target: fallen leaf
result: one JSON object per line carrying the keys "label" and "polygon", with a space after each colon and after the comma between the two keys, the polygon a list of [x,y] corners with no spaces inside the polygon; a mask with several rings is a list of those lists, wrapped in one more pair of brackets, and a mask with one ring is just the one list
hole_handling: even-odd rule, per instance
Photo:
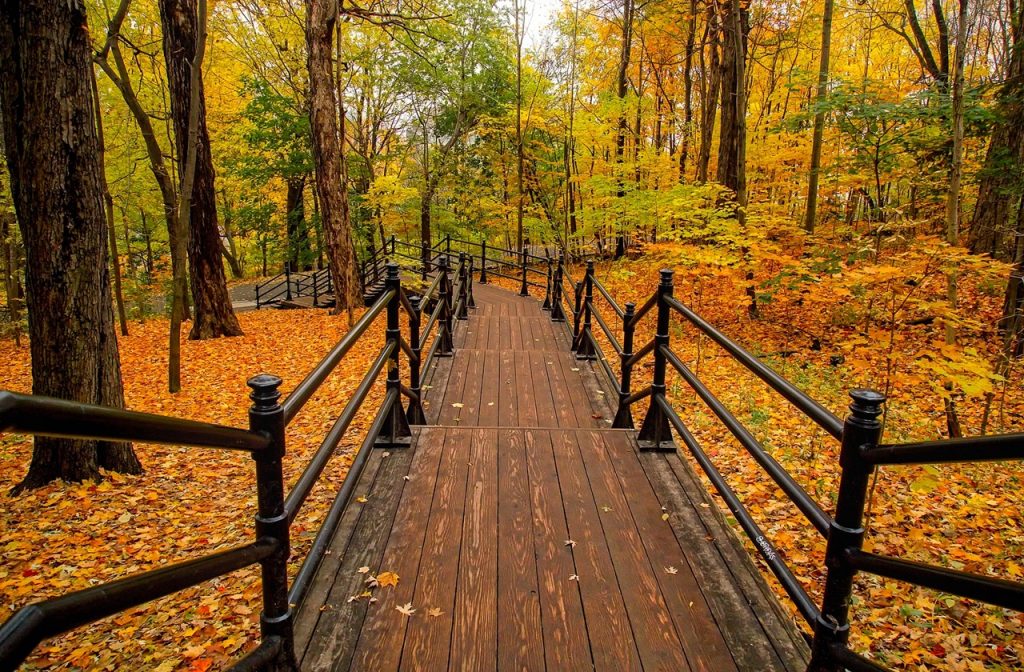
{"label": "fallen leaf", "polygon": [[376,576],[378,587],[394,587],[398,585],[399,577],[396,573],[388,571],[389,572],[382,572]]}
{"label": "fallen leaf", "polygon": [[368,566],[363,566],[359,568],[358,568],[357,572],[361,574],[365,574],[369,573],[370,569]]}
{"label": "fallen leaf", "polygon": [[673,566],[668,566],[670,567],[665,567],[664,570],[667,574],[673,575],[678,574],[678,569]]}
{"label": "fallen leaf", "polygon": [[415,613],[416,609],[415,610],[410,602],[404,605],[396,606],[395,609],[405,616],[410,617]]}
{"label": "fallen leaf", "polygon": [[568,546],[573,548],[576,546],[577,542],[573,540],[569,539],[564,542],[564,546]]}
{"label": "fallen leaf", "polygon": [[442,616],[444,612],[438,608],[434,607],[428,610],[427,615],[431,617],[438,617]]}

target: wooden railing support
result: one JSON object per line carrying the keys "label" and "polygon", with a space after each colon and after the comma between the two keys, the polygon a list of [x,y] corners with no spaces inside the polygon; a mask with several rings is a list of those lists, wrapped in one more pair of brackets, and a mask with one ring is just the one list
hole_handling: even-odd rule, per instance
{"label": "wooden railing support", "polygon": [[547,268],[545,297],[542,306],[542,310],[550,310],[552,303],[551,297],[552,293],[552,289],[553,271],[552,260],[549,255],[546,260]]}
{"label": "wooden railing support", "polygon": [[464,252],[459,252],[459,264],[457,272],[459,280],[459,291],[458,310],[456,316],[458,320],[468,320],[468,292],[467,267],[466,256]]}
{"label": "wooden railing support", "polygon": [[631,411],[631,406],[627,401],[631,394],[631,380],[632,366],[629,361],[633,354],[634,335],[635,327],[632,323],[635,312],[635,304],[629,301],[625,306],[625,312],[622,320],[623,324],[623,341],[622,352],[620,356],[620,389],[617,412],[613,421],[612,428],[634,428],[634,422]]}
{"label": "wooden railing support", "polygon": [[394,293],[387,305],[387,324],[385,334],[385,344],[393,342],[394,346],[390,357],[386,385],[388,392],[395,391],[395,400],[388,412],[388,417],[375,444],[378,447],[408,447],[411,443],[411,431],[401,404],[401,385],[399,369],[400,337],[401,339],[399,314],[401,283],[398,264],[388,261],[386,268],[385,292],[393,291]]}
{"label": "wooden railing support", "polygon": [[473,289],[474,285],[474,264],[475,266],[474,257],[470,254],[467,255],[468,263],[467,275],[468,291],[468,297],[467,304],[468,308],[474,308],[476,307]]}
{"label": "wooden railing support", "polygon": [[583,360],[595,360],[597,356],[593,343],[591,330],[592,320],[593,294],[594,261],[587,261],[586,272],[583,282],[584,286],[583,301],[582,306],[583,316],[573,348],[576,353],[576,358]]}
{"label": "wooden railing support", "polygon": [[527,256],[526,247],[524,243],[520,251],[521,263],[521,286],[519,294],[521,296],[528,296],[527,261]]}
{"label": "wooden railing support", "polygon": [[665,299],[673,294],[673,271],[668,269],[660,270],[661,280],[658,289],[656,334],[654,340],[654,372],[650,405],[638,435],[638,442],[641,450],[674,451],[675,447],[667,418],[658,400],[659,396],[664,397],[666,390],[665,378],[666,372],[666,358],[662,348],[669,347],[670,306]]}
{"label": "wooden railing support", "polygon": [[565,318],[564,311],[562,305],[562,286],[564,270],[564,255],[560,254],[557,263],[554,273],[552,289],[551,320],[557,322],[564,322]]}
{"label": "wooden railing support", "polygon": [[283,381],[278,377],[263,373],[248,380],[247,384],[252,390],[250,397],[253,403],[249,411],[250,431],[268,436],[272,441],[268,449],[252,453],[256,466],[257,498],[258,511],[255,520],[256,538],[273,538],[278,545],[274,553],[260,562],[263,599],[263,607],[260,617],[261,638],[265,641],[272,637],[280,638],[283,647],[272,664],[272,670],[292,672],[298,669],[294,653],[293,617],[288,598],[288,560],[290,553],[288,516],[285,510],[283,459],[285,452],[285,420],[284,411],[279,401],[281,395],[278,389]]}
{"label": "wooden railing support", "polygon": [[487,284],[487,244],[486,240],[481,240],[481,269],[479,282],[482,284]]}
{"label": "wooden railing support", "polygon": [[840,453],[841,474],[835,516],[830,524],[825,556],[826,576],[821,613],[815,625],[811,659],[807,672],[839,672],[845,667],[835,659],[834,650],[847,648],[849,636],[849,608],[856,571],[847,560],[851,551],[859,551],[862,547],[864,534],[863,517],[870,479],[873,468],[862,459],[861,453],[877,447],[881,441],[882,427],[879,419],[886,396],[871,389],[855,389],[849,392],[853,400],[849,408],[851,412],[844,422]]}
{"label": "wooden railing support", "polygon": [[422,346],[420,334],[421,306],[422,298],[418,296],[410,297],[410,303],[414,315],[409,316],[409,330],[410,334],[409,343],[413,356],[409,361],[410,375],[410,391],[412,395],[406,411],[406,417],[409,425],[421,425],[426,424],[425,416],[422,405],[421,377],[422,351]]}
{"label": "wooden railing support", "polygon": [[452,284],[450,276],[448,258],[442,255],[438,266],[441,277],[439,284],[439,296],[438,301],[442,304],[438,337],[440,341],[436,352],[437,356],[447,357],[453,355]]}

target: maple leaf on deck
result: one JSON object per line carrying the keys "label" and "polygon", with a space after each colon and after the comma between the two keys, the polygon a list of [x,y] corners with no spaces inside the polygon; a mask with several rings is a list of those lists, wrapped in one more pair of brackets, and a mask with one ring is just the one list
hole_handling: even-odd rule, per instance
{"label": "maple leaf on deck", "polygon": [[438,608],[432,606],[427,612],[428,616],[433,617],[438,617],[442,616],[444,612]]}
{"label": "maple leaf on deck", "polygon": [[399,581],[399,577],[396,573],[388,571],[389,572],[383,572],[377,575],[376,580],[378,586],[383,588],[388,586],[393,587],[397,586]]}
{"label": "maple leaf on deck", "polygon": [[416,611],[413,607],[411,603],[406,603],[408,604],[396,606],[395,609],[405,616],[409,617],[413,615]]}

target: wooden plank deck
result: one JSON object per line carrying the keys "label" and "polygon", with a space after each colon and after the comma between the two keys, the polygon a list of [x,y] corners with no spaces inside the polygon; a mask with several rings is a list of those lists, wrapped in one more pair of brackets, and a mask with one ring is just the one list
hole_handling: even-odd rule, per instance
{"label": "wooden plank deck", "polygon": [[[592,365],[575,361],[563,326],[550,322],[537,301],[490,286],[476,285],[476,309],[456,330],[456,355],[442,360],[429,377],[425,408],[430,426],[415,429],[411,448],[375,451],[356,490],[367,499],[346,513],[307,601],[299,607],[296,623],[297,651],[303,670],[749,670],[804,670],[807,647],[684,459],[672,454],[639,452],[633,431],[609,429],[612,413]],[[394,571],[400,582],[364,595],[367,576]],[[416,611],[409,617],[397,608],[409,604]]]}

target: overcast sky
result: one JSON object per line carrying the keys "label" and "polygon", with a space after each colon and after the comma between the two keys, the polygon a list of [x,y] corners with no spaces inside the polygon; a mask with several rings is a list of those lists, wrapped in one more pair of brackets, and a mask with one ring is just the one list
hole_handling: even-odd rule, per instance
{"label": "overcast sky", "polygon": [[539,43],[543,29],[557,13],[562,0],[525,0],[527,20],[525,35],[525,45],[527,49],[534,47]]}

